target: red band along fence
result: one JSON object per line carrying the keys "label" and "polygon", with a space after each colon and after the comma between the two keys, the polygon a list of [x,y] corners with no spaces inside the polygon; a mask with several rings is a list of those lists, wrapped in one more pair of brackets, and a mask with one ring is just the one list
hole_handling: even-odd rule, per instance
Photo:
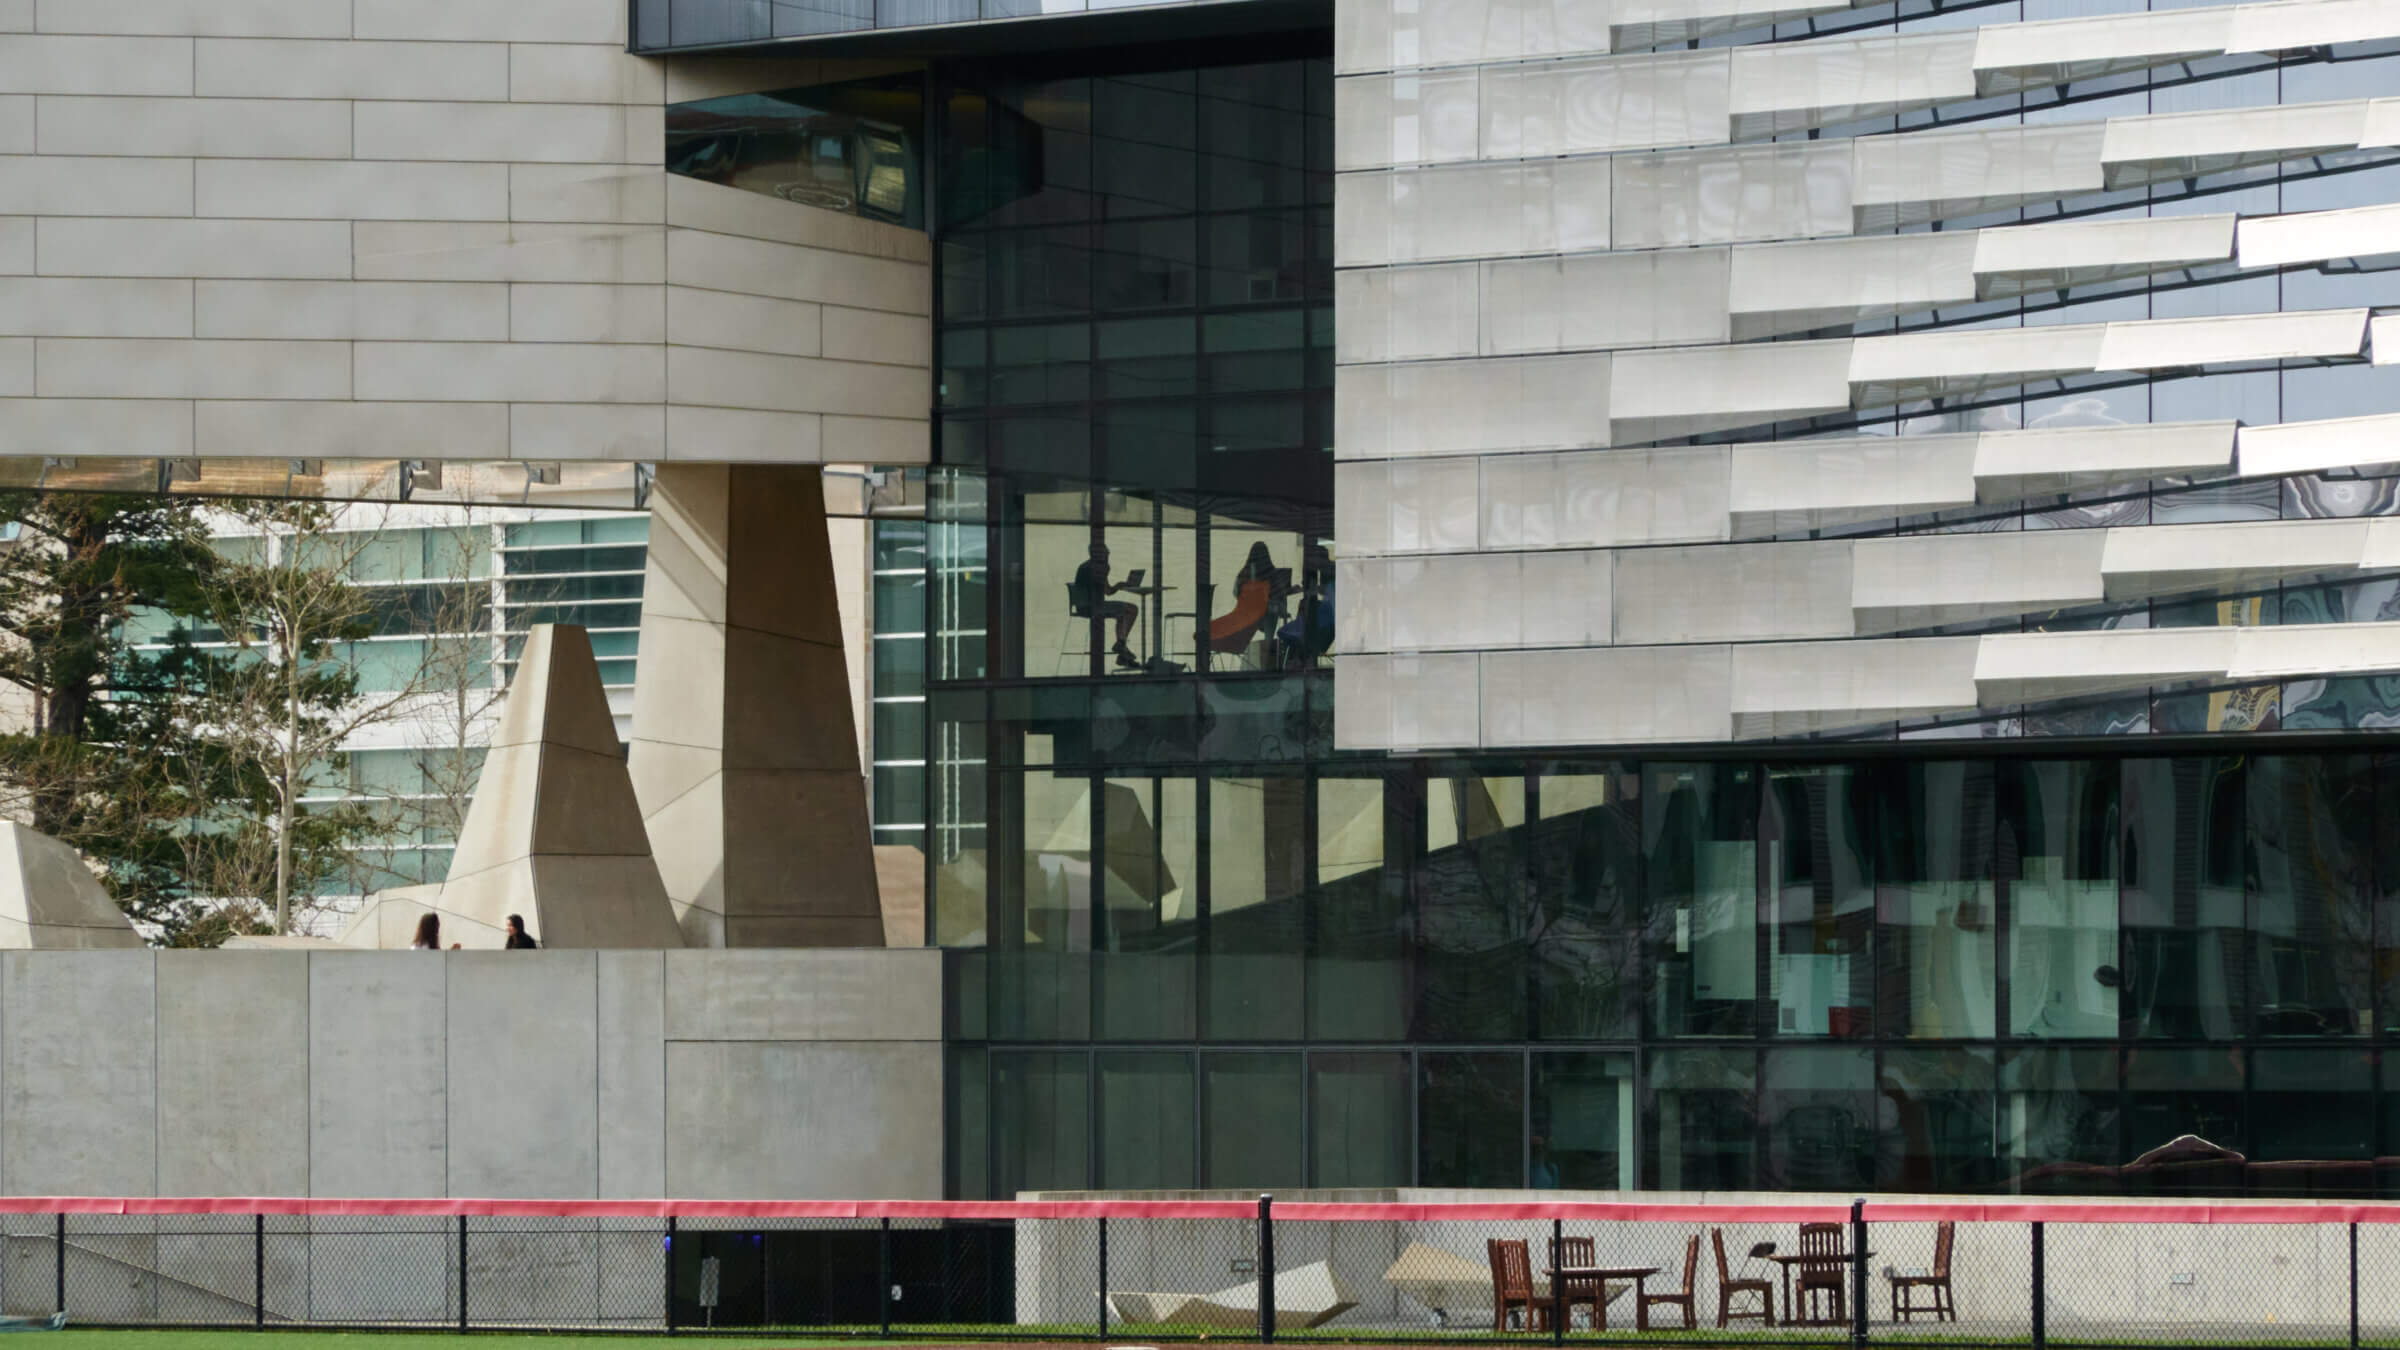
{"label": "red band along fence", "polygon": [[2051,1345],[2400,1344],[2400,1203],[2036,1202],[1973,1199],[1724,1204],[1612,1202],[1372,1203],[1302,1201],[1056,1200],[1014,1202],[58,1197],[0,1197],[0,1304],[9,1314],[113,1325],[425,1325],[690,1331],[808,1328],[828,1334],[954,1339],[1575,1340],[1704,1331],[1712,1342],[1923,1342]]}

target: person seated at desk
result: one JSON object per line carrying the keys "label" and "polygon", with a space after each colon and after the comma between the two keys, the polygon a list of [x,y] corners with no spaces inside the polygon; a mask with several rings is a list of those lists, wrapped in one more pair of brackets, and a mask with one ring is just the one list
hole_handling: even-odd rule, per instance
{"label": "person seated at desk", "polygon": [[1106,597],[1121,591],[1140,591],[1134,581],[1111,583],[1109,576],[1109,551],[1105,544],[1096,543],[1091,546],[1089,560],[1080,566],[1070,590],[1070,613],[1077,618],[1100,618],[1115,621],[1114,657],[1119,668],[1138,668],[1140,662],[1130,648],[1128,640],[1141,611],[1135,602],[1110,600]]}
{"label": "person seated at desk", "polygon": [[1261,626],[1267,623],[1275,606],[1282,599],[1280,588],[1288,584],[1288,577],[1276,570],[1271,553],[1264,542],[1254,542],[1234,582],[1235,600],[1233,610],[1212,620],[1210,631],[1210,650],[1217,655],[1244,652]]}
{"label": "person seated at desk", "polygon": [[1303,564],[1302,593],[1298,615],[1279,629],[1277,635],[1287,666],[1306,666],[1331,648],[1334,634],[1334,569],[1329,555],[1320,547],[1310,546]]}

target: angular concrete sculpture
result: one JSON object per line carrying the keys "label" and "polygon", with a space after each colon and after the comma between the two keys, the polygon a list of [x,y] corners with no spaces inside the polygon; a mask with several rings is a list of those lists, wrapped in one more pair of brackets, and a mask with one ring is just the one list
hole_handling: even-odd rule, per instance
{"label": "angular concrete sculpture", "polygon": [[588,637],[580,626],[536,625],[528,636],[453,855],[448,879],[440,888],[408,887],[378,894],[347,927],[343,942],[369,948],[409,947],[419,917],[430,911],[442,918],[442,943],[484,949],[503,945],[507,915],[520,914],[545,948],[669,949],[685,945],[649,846]]}
{"label": "angular concrete sculpture", "polygon": [[822,478],[814,466],[661,465],[654,482],[631,756],[633,779],[665,883],[689,945],[755,947],[882,946],[885,938],[825,517]]}
{"label": "angular concrete sculpture", "polygon": [[101,884],[80,853],[67,844],[14,822],[0,822],[0,949],[75,949],[143,947],[146,943]]}
{"label": "angular concrete sculpture", "polygon": [[[1203,1296],[1177,1293],[1110,1293],[1106,1301],[1118,1322],[1131,1326],[1204,1327],[1254,1331],[1258,1324],[1258,1283],[1253,1281]],[[1275,1327],[1279,1330],[1314,1329],[1357,1307],[1356,1301],[1343,1286],[1325,1261],[1280,1272],[1274,1277]]]}

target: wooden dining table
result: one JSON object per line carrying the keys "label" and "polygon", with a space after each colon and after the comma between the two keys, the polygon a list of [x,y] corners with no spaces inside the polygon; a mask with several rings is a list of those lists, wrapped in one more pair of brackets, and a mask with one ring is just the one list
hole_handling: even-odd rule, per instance
{"label": "wooden dining table", "polygon": [[1851,1266],[1854,1259],[1871,1258],[1872,1251],[1856,1254],[1844,1251],[1832,1253],[1792,1254],[1773,1254],[1765,1258],[1781,1267],[1785,1317],[1785,1325],[1841,1325],[1842,1319],[1822,1318],[1803,1321],[1797,1317],[1792,1300],[1792,1273],[1795,1266],[1818,1265],[1833,1265],[1841,1268],[1846,1282],[1851,1278]]}
{"label": "wooden dining table", "polygon": [[1606,1326],[1606,1307],[1609,1301],[1608,1286],[1611,1281],[1632,1283],[1636,1292],[1637,1329],[1647,1330],[1647,1314],[1641,1298],[1644,1281],[1660,1271],[1660,1267],[1560,1266],[1547,1271],[1552,1283],[1553,1297],[1559,1299],[1561,1313],[1571,1313],[1572,1288],[1579,1285],[1593,1285],[1597,1295],[1594,1299],[1594,1330],[1604,1330]]}

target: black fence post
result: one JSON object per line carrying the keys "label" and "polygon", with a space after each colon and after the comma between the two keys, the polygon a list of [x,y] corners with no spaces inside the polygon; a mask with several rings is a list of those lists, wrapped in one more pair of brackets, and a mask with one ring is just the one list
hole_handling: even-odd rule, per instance
{"label": "black fence post", "polygon": [[2349,1345],[2355,1350],[2360,1344],[2359,1268],[2358,1242],[2359,1226],[2354,1221],[2348,1227],[2349,1285]]}
{"label": "black fence post", "polygon": [[893,1274],[891,1240],[891,1219],[885,1216],[880,1223],[879,1246],[881,1333],[887,1340],[891,1335],[892,1318]]}
{"label": "black fence post", "polygon": [[1869,1291],[1867,1229],[1863,1211],[1864,1198],[1853,1198],[1850,1219],[1852,1259],[1852,1343],[1854,1347],[1865,1347],[1869,1333]]}
{"label": "black fence post", "polygon": [[55,1310],[62,1318],[67,1310],[66,1291],[67,1235],[67,1215],[62,1211],[55,1217],[54,1236],[54,1278]]}
{"label": "black fence post", "polygon": [[677,1266],[673,1247],[677,1234],[677,1217],[670,1214],[667,1218],[664,1242],[665,1261],[664,1281],[665,1289],[664,1326],[667,1333],[671,1335],[677,1331]]}
{"label": "black fence post", "polygon": [[462,1213],[457,1219],[458,1274],[457,1281],[457,1330],[463,1334],[468,1330],[468,1308],[469,1276],[468,1269],[468,1217]]}
{"label": "black fence post", "polygon": [[2044,1224],[2035,1220],[2031,1225],[2031,1340],[2034,1350],[2042,1350],[2046,1345],[2046,1305],[2044,1239]]}
{"label": "black fence post", "polygon": [[254,1215],[253,1251],[254,1261],[254,1326],[263,1327],[265,1319],[264,1299],[265,1285],[265,1214]]}
{"label": "black fence post", "polygon": [[1261,1194],[1258,1204],[1258,1311],[1261,1342],[1267,1344],[1274,1343],[1276,1317],[1274,1288],[1275,1258],[1271,1194]]}
{"label": "black fence post", "polygon": [[1563,1248],[1563,1221],[1554,1217],[1552,1224],[1549,1264],[1553,1306],[1553,1345],[1563,1344],[1567,1309],[1564,1299],[1564,1282],[1557,1273]]}
{"label": "black fence post", "polygon": [[1108,1221],[1104,1215],[1096,1219],[1098,1285],[1099,1293],[1096,1327],[1096,1339],[1106,1339],[1108,1326]]}

